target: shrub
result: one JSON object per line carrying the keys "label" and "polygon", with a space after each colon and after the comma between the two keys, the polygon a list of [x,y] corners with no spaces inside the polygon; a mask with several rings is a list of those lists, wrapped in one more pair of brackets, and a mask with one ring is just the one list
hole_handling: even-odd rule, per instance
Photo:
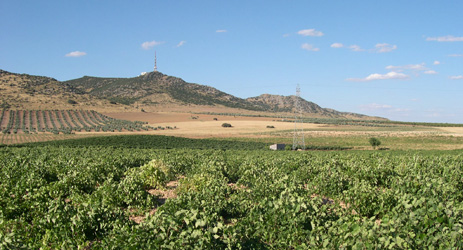
{"label": "shrub", "polygon": [[224,123],[223,122],[222,127],[231,127],[233,126],[229,123]]}
{"label": "shrub", "polygon": [[378,139],[373,137],[369,139],[369,142],[371,146],[375,149],[377,146],[381,145],[381,141]]}
{"label": "shrub", "polygon": [[68,103],[73,105],[77,104],[77,102],[71,99],[70,100],[69,98]]}
{"label": "shrub", "polygon": [[276,128],[272,125],[267,125],[267,128]]}

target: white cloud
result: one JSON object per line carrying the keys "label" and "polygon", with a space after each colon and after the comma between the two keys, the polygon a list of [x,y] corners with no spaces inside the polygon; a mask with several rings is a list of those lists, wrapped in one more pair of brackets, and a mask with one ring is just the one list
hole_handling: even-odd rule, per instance
{"label": "white cloud", "polygon": [[396,49],[397,49],[397,47],[396,45],[392,45],[385,43],[380,43],[375,45],[375,49],[374,50],[378,53],[383,53],[390,52]]}
{"label": "white cloud", "polygon": [[162,44],[164,42],[156,41],[152,40],[154,41],[147,41],[142,43],[141,46],[143,49],[148,50],[154,47],[155,46]]}
{"label": "white cloud", "polygon": [[429,70],[429,69],[425,67],[425,63],[420,63],[422,64],[412,64],[400,66],[395,66],[391,65],[386,67],[386,69],[394,71],[412,70],[421,71]]}
{"label": "white cloud", "polygon": [[78,51],[74,51],[69,53],[68,53],[64,56],[69,57],[79,57],[87,55],[87,53],[85,52]]}
{"label": "white cloud", "polygon": [[[439,73],[434,70],[430,69],[425,66],[425,63],[420,63],[422,64],[412,64],[399,66],[395,66],[391,65],[385,68],[394,72],[400,72],[409,71],[413,72],[416,76],[418,76],[420,72],[430,75]],[[435,60],[434,65],[437,65],[441,63],[437,61],[436,61]]]}
{"label": "white cloud", "polygon": [[176,46],[176,47],[180,47],[184,45],[186,42],[187,41],[180,41]]}
{"label": "white cloud", "polygon": [[371,74],[368,76],[364,78],[349,78],[345,80],[350,81],[357,81],[361,82],[366,81],[380,80],[399,79],[407,79],[410,77],[407,75],[402,73],[394,72],[396,71],[392,71],[385,74],[376,74],[378,73]]}
{"label": "white cloud", "polygon": [[439,60],[438,62],[437,60],[433,62],[434,65],[438,65],[441,64]]}
{"label": "white cloud", "polygon": [[341,43],[334,43],[330,46],[333,48],[341,48],[345,46]]}
{"label": "white cloud", "polygon": [[364,49],[361,49],[361,47],[357,45],[353,45],[349,46],[349,50],[350,48],[352,51],[361,52],[359,51],[364,51]]}
{"label": "white cloud", "polygon": [[319,51],[320,49],[313,46],[313,45],[307,43],[303,43],[305,44],[302,44],[301,48],[305,50],[312,51]]}
{"label": "white cloud", "polygon": [[219,29],[221,30],[216,30],[216,33],[225,33],[228,31],[224,29]]}
{"label": "white cloud", "polygon": [[463,54],[451,54],[447,56],[454,57],[463,57]]}
{"label": "white cloud", "polygon": [[393,113],[397,114],[398,113],[403,115],[407,115],[406,113],[411,110],[407,108],[400,108],[392,106],[393,105],[384,104],[370,103],[372,104],[367,104],[361,105],[359,106],[362,111],[367,112],[380,112],[385,114],[389,114]]}
{"label": "white cloud", "polygon": [[436,37],[427,37],[426,40],[429,41],[447,42],[459,42],[463,41],[463,37],[457,37],[450,35],[446,36]]}
{"label": "white cloud", "polygon": [[289,37],[291,35],[289,34],[284,34],[283,37]]}
{"label": "white cloud", "polygon": [[463,75],[459,75],[457,76],[450,76],[449,78],[452,80],[462,80],[463,79]]}
{"label": "white cloud", "polygon": [[372,104],[361,105],[362,108],[373,110],[371,109],[389,109],[393,107],[390,105],[384,104],[370,103]]}
{"label": "white cloud", "polygon": [[303,36],[323,36],[324,34],[323,32],[315,30],[316,29],[304,29],[306,30],[301,30],[296,33]]}
{"label": "white cloud", "polygon": [[[367,50],[370,52],[383,53],[390,52],[397,49],[397,46],[386,43],[379,43],[375,45],[375,48]],[[361,48],[360,46],[355,44],[353,45],[345,46],[344,44],[340,43],[334,43],[330,46],[333,48],[344,48],[344,47],[356,52],[366,51],[366,50]]]}

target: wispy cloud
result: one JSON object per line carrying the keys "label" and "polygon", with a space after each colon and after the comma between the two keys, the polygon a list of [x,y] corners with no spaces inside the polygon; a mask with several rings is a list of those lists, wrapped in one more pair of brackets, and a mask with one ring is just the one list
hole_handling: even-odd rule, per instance
{"label": "wispy cloud", "polygon": [[425,116],[423,117],[438,118],[440,119],[438,120],[442,120],[442,118],[450,118],[457,117],[457,115],[452,113],[447,113],[448,110],[442,109],[428,109],[424,111],[427,113],[423,115]]}
{"label": "wispy cloud", "polygon": [[353,51],[360,52],[360,51],[364,51],[365,50],[360,47],[361,46],[355,45],[349,45],[351,46],[347,47]]}
{"label": "wispy cloud", "polygon": [[451,54],[447,56],[454,57],[463,57],[463,54]]}
{"label": "wispy cloud", "polygon": [[[439,73],[434,70],[430,69],[427,67],[426,67],[425,63],[420,63],[422,64],[411,64],[399,66],[395,66],[391,65],[386,67],[386,69],[396,72],[402,72],[406,71],[411,72],[415,75],[418,76],[421,71],[424,74],[432,75],[433,74],[437,74]],[[434,64],[435,65],[440,64],[439,62],[435,61]]]}
{"label": "wispy cloud", "polygon": [[[397,46],[386,43],[379,43],[375,45],[375,48],[371,49],[368,50],[369,52],[378,53],[385,53],[390,52],[397,49]],[[335,43],[331,44],[332,49],[333,48],[346,48],[351,50],[352,51],[358,52],[367,51],[366,49],[361,48],[359,45],[355,45],[357,44],[347,46],[341,43]]]}
{"label": "wispy cloud", "polygon": [[420,63],[422,64],[412,64],[399,66],[395,66],[391,65],[386,67],[386,69],[394,71],[412,70],[421,71],[429,70],[429,69],[425,67],[425,63]]}
{"label": "wispy cloud", "polygon": [[[431,75],[438,74],[438,72],[427,67],[426,67],[425,63],[421,63],[419,64],[412,64],[396,66],[392,65],[387,66],[386,69],[391,71],[394,72],[402,72],[411,73],[416,76],[419,76],[420,73]],[[436,61],[432,64],[437,65],[441,63],[437,61]]]}
{"label": "wispy cloud", "polygon": [[463,79],[463,75],[459,75],[457,76],[450,76],[449,79],[454,80],[462,80]]}
{"label": "wispy cloud", "polygon": [[69,53],[68,53],[64,56],[69,57],[81,57],[87,55],[87,53],[85,52],[78,51],[74,51]]}
{"label": "wispy cloud", "polygon": [[154,41],[147,41],[142,43],[141,46],[143,49],[148,50],[154,47],[155,46],[162,44],[164,42],[158,41],[152,40]]}
{"label": "wispy cloud", "polygon": [[323,36],[324,34],[323,32],[315,30],[316,29],[304,29],[306,30],[301,30],[296,33],[303,36],[317,36],[315,37]]}
{"label": "wispy cloud", "polygon": [[463,37],[457,37],[450,35],[446,35],[448,36],[434,37],[427,37],[426,40],[429,41],[446,42],[459,42],[463,41]]}
{"label": "wispy cloud", "polygon": [[407,115],[407,112],[411,110],[407,108],[400,108],[392,106],[393,105],[384,104],[370,103],[372,104],[368,104],[360,105],[359,108],[364,112],[378,112],[386,114],[396,114]]}
{"label": "wispy cloud", "polygon": [[185,41],[180,41],[176,46],[177,48],[182,46],[187,42]]}
{"label": "wispy cloud", "polygon": [[283,34],[283,37],[289,37],[291,35],[287,33],[288,34]]}
{"label": "wispy cloud", "polygon": [[371,110],[384,109],[388,109],[392,108],[392,105],[383,104],[371,103],[372,104],[367,104],[359,106],[362,107],[360,108]]}
{"label": "wispy cloud", "polygon": [[405,74],[393,71],[392,71],[385,74],[379,74],[377,73],[371,74],[368,76],[364,78],[349,78],[345,80],[350,81],[363,82],[368,81],[381,80],[400,79],[402,80],[410,78],[409,77],[409,76]]}
{"label": "wispy cloud", "polygon": [[319,51],[320,49],[313,46],[313,45],[307,43],[303,43],[305,44],[302,44],[301,48],[308,51]]}
{"label": "wispy cloud", "polygon": [[330,46],[333,48],[342,48],[345,46],[341,43],[334,43]]}
{"label": "wispy cloud", "polygon": [[391,45],[387,43],[378,43],[380,44],[376,44],[375,47],[374,51],[378,53],[385,53],[390,52],[398,48],[397,47],[396,45]]}
{"label": "wispy cloud", "polygon": [[215,33],[225,33],[228,31],[224,29],[220,29],[215,31],[217,32]]}

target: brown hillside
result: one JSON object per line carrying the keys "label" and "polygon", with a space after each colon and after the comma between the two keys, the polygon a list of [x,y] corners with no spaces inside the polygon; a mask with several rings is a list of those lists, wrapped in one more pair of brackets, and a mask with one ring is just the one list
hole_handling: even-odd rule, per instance
{"label": "brown hillside", "polygon": [[95,98],[69,85],[52,78],[39,76],[34,76],[26,74],[18,74],[0,70],[0,103],[2,108],[42,110],[49,109],[86,109],[90,110],[105,107],[115,111],[121,111],[128,108],[121,105],[116,105],[110,104],[108,100],[103,100]]}

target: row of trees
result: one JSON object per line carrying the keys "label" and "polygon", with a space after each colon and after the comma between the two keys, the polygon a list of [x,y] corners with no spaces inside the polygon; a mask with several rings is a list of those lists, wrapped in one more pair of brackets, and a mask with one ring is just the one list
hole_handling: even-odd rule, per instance
{"label": "row of trees", "polygon": [[135,131],[141,131],[156,130],[157,128],[150,126],[145,122],[120,120],[112,118],[92,110],[7,110],[3,109],[1,114],[0,121],[2,133],[12,133],[16,134],[20,131],[27,134],[31,133],[46,132],[57,134],[61,133],[68,134],[78,131],[96,132]]}

